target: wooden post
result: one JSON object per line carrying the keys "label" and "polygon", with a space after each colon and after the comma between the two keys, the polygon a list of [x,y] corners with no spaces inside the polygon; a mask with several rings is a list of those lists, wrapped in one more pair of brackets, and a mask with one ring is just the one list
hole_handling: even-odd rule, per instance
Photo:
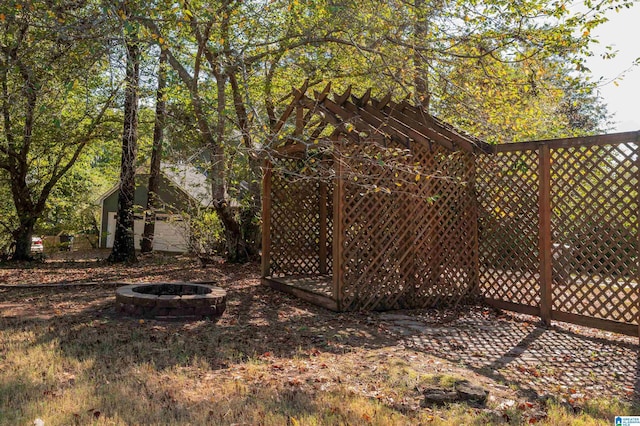
{"label": "wooden post", "polygon": [[296,116],[295,125],[294,136],[299,137],[301,136],[304,128],[304,111],[302,106],[298,105],[296,108]]}
{"label": "wooden post", "polygon": [[335,180],[333,208],[333,295],[339,311],[343,311],[343,258],[342,260],[343,252],[344,230],[343,222],[344,208],[344,167],[339,149],[337,154],[334,155]]}
{"label": "wooden post", "polygon": [[477,177],[477,157],[473,154],[467,154],[471,165],[471,172],[469,176],[470,187],[467,193],[471,200],[471,209],[470,213],[471,231],[473,258],[472,263],[473,273],[471,277],[471,293],[475,296],[480,296],[481,292],[480,285],[480,277],[479,232],[479,204],[478,195],[476,191]]}
{"label": "wooden post", "polygon": [[262,276],[264,279],[270,275],[270,262],[271,228],[271,194],[272,172],[271,163],[267,160],[265,160],[264,165],[262,187],[263,194],[262,195],[262,260],[261,264]]}
{"label": "wooden post", "polygon": [[[640,157],[638,154],[638,150],[640,150],[640,131],[636,133],[635,141],[635,148],[636,152],[634,164],[635,168],[637,186],[636,191],[636,209],[640,209]],[[636,221],[635,225],[636,231],[636,267],[635,282],[640,284],[640,227],[638,223],[638,216],[636,216]],[[636,319],[638,326],[637,331],[640,345],[640,298],[638,296],[636,304],[637,313],[636,314]],[[640,286],[636,285],[636,294],[640,297]]]}
{"label": "wooden post", "polygon": [[540,313],[542,321],[545,325],[550,325],[551,320],[552,302],[552,262],[551,221],[551,158],[549,146],[545,144],[540,147],[538,152],[539,156],[539,241],[540,307]]}
{"label": "wooden post", "polygon": [[320,274],[327,274],[327,184],[324,182],[320,182],[319,187],[320,194],[319,205],[319,266]]}

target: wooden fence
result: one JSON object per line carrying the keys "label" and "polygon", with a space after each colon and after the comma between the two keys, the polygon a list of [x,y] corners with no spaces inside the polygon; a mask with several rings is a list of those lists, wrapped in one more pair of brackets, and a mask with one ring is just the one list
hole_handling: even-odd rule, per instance
{"label": "wooden fence", "polygon": [[629,132],[602,136],[499,145],[494,155],[477,156],[476,190],[479,204],[479,285],[486,302],[496,307],[539,316],[546,322],[557,320],[638,336],[638,267],[639,231],[638,226],[639,132]]}

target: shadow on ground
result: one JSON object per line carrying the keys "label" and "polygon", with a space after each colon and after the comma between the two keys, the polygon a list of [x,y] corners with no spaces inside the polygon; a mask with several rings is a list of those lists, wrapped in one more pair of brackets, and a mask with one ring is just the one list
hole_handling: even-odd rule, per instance
{"label": "shadow on ground", "polygon": [[469,309],[464,312],[427,310],[386,313],[358,313],[336,314],[260,285],[256,275],[226,272],[218,275],[226,277],[220,284],[228,290],[228,309],[219,321],[177,322],[147,321],[122,317],[114,311],[114,287],[30,289],[4,289],[0,291],[0,326],[4,331],[33,329],[36,337],[30,344],[35,345],[56,341],[61,351],[70,358],[95,360],[96,375],[111,370],[111,366],[148,363],[159,371],[175,367],[190,365],[196,360],[204,362],[212,369],[223,369],[232,363],[271,353],[274,357],[293,358],[315,350],[337,354],[355,350],[401,346],[447,360],[495,380],[501,381],[531,396],[556,395],[640,399],[639,350],[633,339],[579,327],[559,326],[545,328],[522,317],[514,317],[481,307]]}

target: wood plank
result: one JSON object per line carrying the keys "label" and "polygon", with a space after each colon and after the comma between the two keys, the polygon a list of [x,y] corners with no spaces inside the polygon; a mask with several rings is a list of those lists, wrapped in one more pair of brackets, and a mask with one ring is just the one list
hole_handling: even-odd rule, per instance
{"label": "wood plank", "polygon": [[[398,111],[406,116],[410,117],[422,127],[425,127],[436,134],[441,138],[456,143],[458,147],[468,152],[473,152],[477,153],[482,152],[493,152],[492,145],[480,140],[473,140],[466,136],[455,131],[452,125],[450,129],[440,120],[430,115],[419,108],[412,105],[406,100],[399,104],[395,105]],[[390,102],[390,109],[394,106]]]}
{"label": "wood plank", "polygon": [[335,179],[333,206],[333,251],[332,255],[333,263],[333,296],[337,303],[338,310],[343,310],[344,294],[343,295],[344,277],[343,265],[344,217],[345,193],[344,172],[344,167],[340,153],[338,151],[333,157],[336,178]]}
{"label": "wood plank", "polygon": [[391,96],[392,97],[390,92],[389,92],[379,101],[375,101],[375,99],[373,100],[375,104],[376,105],[374,105],[376,109],[381,110],[388,105],[388,104],[391,100]]}
{"label": "wood plank", "polygon": [[339,313],[338,305],[335,300],[329,297],[303,289],[289,285],[275,278],[264,278],[263,276],[262,283],[276,290],[287,293],[313,304]]}
{"label": "wood plank", "polygon": [[471,245],[473,252],[472,258],[473,272],[473,276],[471,279],[473,288],[472,289],[473,294],[478,295],[480,294],[480,266],[479,227],[479,202],[476,190],[477,174],[477,160],[475,155],[471,154],[465,154],[469,157],[468,161],[472,163],[471,180],[470,178],[471,186],[469,193],[472,198],[471,207],[471,235],[472,241]]}
{"label": "wood plank", "polygon": [[539,220],[538,235],[539,241],[540,293],[540,311],[542,320],[545,324],[550,325],[552,304],[552,262],[551,221],[551,156],[549,147],[545,145],[539,149],[539,187],[538,200]]}
{"label": "wood plank", "polygon": [[384,113],[401,121],[412,127],[432,140],[437,144],[442,146],[447,149],[455,152],[458,148],[451,139],[443,135],[437,131],[427,126],[422,122],[420,117],[414,114],[410,111],[391,101],[389,101],[387,106],[381,109]]}
{"label": "wood plank", "polygon": [[495,299],[485,298],[484,303],[492,307],[505,310],[526,314],[534,316],[540,316],[540,311],[539,307],[527,305],[516,303]]}
{"label": "wood plank", "polygon": [[[361,141],[358,132],[354,132],[347,129],[343,120],[337,117],[335,113],[324,106],[324,104],[317,104],[310,98],[305,97],[300,100],[307,108],[315,108],[316,111],[319,111],[323,121],[327,122],[336,128],[342,134],[355,143],[360,143]],[[372,140],[382,143],[385,135],[379,134],[370,136]],[[366,124],[361,124],[359,128],[369,130]],[[360,130],[357,125],[356,128]]]}
{"label": "wood plank", "polygon": [[638,336],[638,325],[627,323],[623,323],[615,321],[597,318],[581,315],[553,310],[551,313],[551,319],[554,320],[604,330],[632,336]]}
{"label": "wood plank", "polygon": [[640,142],[640,131],[634,131],[630,132],[624,132],[590,136],[543,140],[523,142],[515,142],[500,144],[495,146],[496,152],[507,152],[536,150],[541,146],[545,145],[552,149],[562,148],[585,147],[622,144],[625,143]]}
{"label": "wood plank", "polygon": [[305,80],[304,84],[300,89],[292,88],[292,92],[294,93],[294,97],[290,104],[287,107],[276,124],[272,130],[272,134],[275,135],[279,132],[293,111],[293,110],[300,100],[304,95],[308,87],[308,80]]}
{"label": "wood plank", "polygon": [[272,170],[271,163],[267,160],[265,160],[264,165],[262,188],[262,246],[261,269],[263,278],[269,276],[270,274],[271,226],[271,192]]}
{"label": "wood plank", "polygon": [[345,92],[341,95],[334,94],[334,100],[336,104],[341,105],[349,98],[351,94],[352,87],[353,86],[349,85]]}
{"label": "wood plank", "polygon": [[295,124],[294,137],[298,137],[303,134],[302,133],[304,128],[304,110],[302,106],[300,105],[296,105],[296,115]]}

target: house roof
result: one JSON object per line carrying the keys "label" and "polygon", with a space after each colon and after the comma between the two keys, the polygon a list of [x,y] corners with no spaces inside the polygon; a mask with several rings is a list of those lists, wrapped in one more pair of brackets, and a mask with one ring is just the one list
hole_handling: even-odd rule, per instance
{"label": "house roof", "polygon": [[[193,200],[200,203],[203,206],[210,206],[213,201],[211,186],[207,179],[207,177],[191,164],[179,163],[161,163],[160,172],[163,176],[179,189]],[[119,188],[119,183],[116,183],[97,200],[95,204],[102,204],[106,198],[116,192]],[[148,175],[148,168],[140,167],[136,171],[136,176],[141,176]]]}

